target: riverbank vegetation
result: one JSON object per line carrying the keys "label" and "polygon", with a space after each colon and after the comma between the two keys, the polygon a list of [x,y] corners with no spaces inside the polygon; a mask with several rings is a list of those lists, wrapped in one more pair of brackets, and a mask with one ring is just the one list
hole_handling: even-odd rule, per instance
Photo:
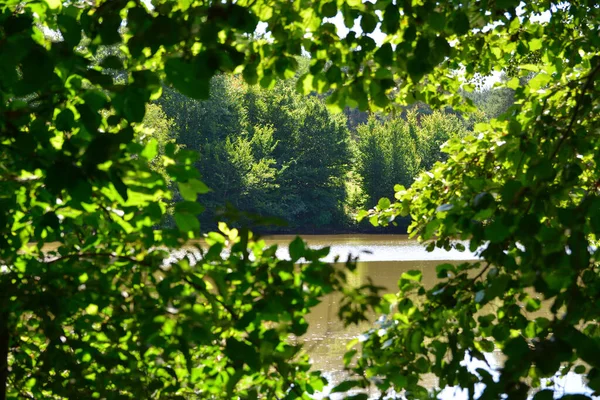
{"label": "riverbank vegetation", "polygon": [[[600,395],[600,157],[600,35],[600,8],[595,1],[318,1],[104,1],[5,1],[0,4],[0,253],[0,399],[310,399],[324,392],[355,400],[368,398],[367,392],[378,392],[380,397],[437,398],[439,391],[420,384],[433,374],[440,388],[459,387],[472,399],[585,399]],[[424,288],[419,270],[402,273],[396,293],[384,294],[373,284],[349,285],[357,266],[354,258],[337,267],[323,261],[329,249],[312,249],[299,237],[288,243],[289,257],[282,258],[247,226],[272,225],[272,219],[238,211],[234,207],[283,216],[297,226],[335,223],[362,206],[359,218],[382,227],[410,218],[410,233],[430,249],[480,250],[480,261],[437,265],[438,285]],[[371,329],[347,344],[345,380],[329,385],[324,372],[312,370],[301,340],[308,328],[306,315],[328,294],[337,294],[338,317],[347,325],[379,316]],[[495,95],[508,101],[502,104],[472,93],[476,79],[505,72],[508,77]],[[553,383],[554,376],[582,377],[586,392],[565,396]],[[488,352],[501,352],[504,363],[495,370],[469,368],[466,359],[485,361]],[[202,230],[204,202],[219,222],[213,232]],[[218,215],[218,202],[234,204]],[[547,305],[547,318],[535,314]],[[424,103],[435,112],[420,113]],[[449,138],[441,153],[437,145]]]}

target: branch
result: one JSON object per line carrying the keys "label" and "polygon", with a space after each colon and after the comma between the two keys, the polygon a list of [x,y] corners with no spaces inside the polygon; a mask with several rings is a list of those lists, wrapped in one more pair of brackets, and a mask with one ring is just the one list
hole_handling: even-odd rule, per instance
{"label": "branch", "polygon": [[551,155],[549,160],[552,160],[557,154],[560,148],[566,139],[569,133],[572,129],[574,125],[578,115],[583,102],[583,100],[587,91],[593,83],[595,75],[600,71],[600,62],[590,73],[581,89],[581,92],[574,108],[572,116],[565,132],[560,139],[555,149]]}
{"label": "branch", "polygon": [[108,253],[79,253],[64,255],[48,261],[44,262],[49,265],[58,262],[65,260],[76,258],[86,258],[107,257],[117,259],[117,260],[128,261],[144,265],[150,266],[149,262],[142,260],[138,260],[132,257],[123,255],[119,255],[112,253]]}
{"label": "branch", "polygon": [[481,270],[479,274],[474,277],[472,281],[473,281],[473,283],[478,279],[488,270],[491,265],[489,262],[488,262],[485,267]]}
{"label": "branch", "polygon": [[195,289],[202,293],[207,299],[212,300],[220,304],[225,310],[229,312],[232,317],[235,321],[239,321],[239,317],[235,311],[227,304],[216,296],[211,293],[205,288],[198,285],[192,281],[188,277],[184,277],[184,280],[191,286]]}

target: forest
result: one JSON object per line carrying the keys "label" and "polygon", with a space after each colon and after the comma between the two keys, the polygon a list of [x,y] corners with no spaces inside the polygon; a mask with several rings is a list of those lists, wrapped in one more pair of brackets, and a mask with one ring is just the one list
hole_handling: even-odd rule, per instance
{"label": "forest", "polygon": [[[151,399],[184,400],[438,399],[450,392],[467,399],[582,400],[600,397],[600,5],[595,0],[447,0],[236,0],[3,0],[0,9],[0,399]],[[311,246],[307,233],[374,229],[378,232],[407,232],[408,240],[428,262],[427,266],[387,271],[383,288],[366,272],[359,255],[334,255],[332,245]],[[316,364],[307,340],[319,308],[346,330],[335,345],[342,350],[338,374]],[[269,241],[264,232],[299,233]],[[580,385],[566,390],[565,379],[576,379]]]}
{"label": "forest", "polygon": [[[171,141],[181,148],[197,152],[198,158],[195,165],[210,191],[198,199],[205,209],[199,217],[204,230],[214,229],[220,220],[235,224],[240,222],[227,218],[227,209],[271,218],[273,225],[254,227],[263,232],[315,233],[364,231],[394,232],[375,228],[367,222],[357,224],[356,217],[360,210],[374,207],[382,197],[393,198],[396,183],[408,187],[419,173],[430,169],[434,163],[446,159],[440,147],[450,139],[463,137],[471,132],[475,123],[489,120],[501,114],[511,106],[513,90],[487,87],[465,95],[474,100],[477,109],[465,115],[450,110],[433,110],[422,103],[388,114],[362,112],[357,109],[346,108],[343,113],[332,113],[325,104],[326,95],[301,95],[296,91],[297,77],[278,81],[271,89],[256,88],[245,83],[241,77],[220,75],[211,80],[210,100],[198,101],[165,86],[162,96],[149,106],[143,125],[147,130],[144,141],[155,138],[161,148]],[[406,232],[409,221],[405,220],[395,231]],[[171,217],[164,224],[174,224]]]}

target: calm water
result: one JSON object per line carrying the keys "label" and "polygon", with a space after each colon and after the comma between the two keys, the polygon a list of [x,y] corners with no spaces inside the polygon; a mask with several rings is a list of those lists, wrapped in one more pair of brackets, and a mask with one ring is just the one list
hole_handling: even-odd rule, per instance
{"label": "calm water", "polygon": [[[330,262],[336,256],[340,256],[340,260],[346,260],[349,254],[360,257],[355,284],[359,285],[366,282],[367,278],[371,278],[374,284],[387,288],[389,294],[397,291],[397,281],[403,272],[415,269],[421,270],[423,274],[423,283],[431,288],[436,282],[435,266],[444,262],[458,262],[477,259],[476,255],[468,251],[462,252],[454,251],[448,252],[438,249],[433,252],[427,252],[420,244],[404,235],[308,235],[302,237],[313,247],[331,246]],[[325,372],[331,383],[330,388],[344,377],[342,358],[346,350],[346,343],[370,328],[369,323],[345,328],[336,317],[339,297],[334,294],[326,297],[322,303],[315,307],[309,317],[309,331],[303,338],[306,348],[312,359],[314,368]],[[579,376],[570,373],[566,378],[558,379],[555,386],[558,393],[591,393]],[[491,370],[483,362],[476,360],[464,360],[470,369],[486,368],[494,375],[494,369],[501,367],[502,361],[499,353],[488,354],[488,360]],[[277,254],[281,257],[287,257],[287,245],[295,236],[277,236],[267,238],[267,244],[278,244],[281,248]],[[441,399],[458,399],[467,398],[466,393],[454,388],[447,388],[441,395]],[[431,388],[436,387],[436,379],[431,376],[424,379],[423,384]]]}

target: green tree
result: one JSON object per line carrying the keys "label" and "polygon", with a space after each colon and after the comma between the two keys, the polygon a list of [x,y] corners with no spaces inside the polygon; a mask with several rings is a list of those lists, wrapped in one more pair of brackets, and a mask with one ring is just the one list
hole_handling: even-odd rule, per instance
{"label": "green tree", "polygon": [[471,99],[476,106],[484,113],[487,118],[491,119],[496,118],[508,111],[508,110],[514,103],[514,90],[506,87],[496,88],[486,88],[488,87],[469,93],[465,93],[465,96]]}
{"label": "green tree", "polygon": [[357,130],[357,145],[355,150],[356,164],[356,171],[360,177],[362,190],[368,197],[369,205],[375,205],[380,198],[384,197],[391,198],[393,194],[393,187],[397,184],[409,187],[420,170],[429,170],[435,162],[444,161],[446,157],[441,151],[442,145],[452,138],[465,136],[467,130],[463,120],[458,116],[439,111],[435,111],[431,113],[423,113],[414,108],[400,115],[394,116],[383,121],[372,116],[367,124],[360,125]]}
{"label": "green tree", "polygon": [[261,95],[263,113],[257,116],[257,122],[273,126],[274,131],[273,136],[277,144],[272,154],[279,168],[277,200],[273,202],[275,207],[280,203],[278,216],[288,219],[293,226],[317,227],[336,224],[340,220],[344,220],[343,204],[345,199],[345,186],[344,179],[350,165],[349,135],[343,115],[332,115],[321,100],[315,97],[303,98],[294,92],[292,85],[283,85],[270,92],[265,90]]}
{"label": "green tree", "polygon": [[311,228],[345,223],[343,204],[345,200],[344,176],[348,170],[349,156],[349,137],[344,118],[328,111],[323,101],[316,97],[303,97],[296,93],[293,80],[278,83],[273,90],[250,88],[238,77],[219,76],[213,79],[211,97],[206,101],[196,101],[166,89],[166,94],[159,101],[172,117],[179,132],[179,143],[187,149],[198,152],[199,158],[195,164],[212,192],[202,197],[202,202],[208,209],[201,220],[211,223],[226,200],[241,211],[266,214],[288,220],[292,228]]}
{"label": "green tree", "polygon": [[[465,136],[467,132],[465,121],[456,115],[439,111],[434,111],[431,115],[423,115],[420,119],[417,114],[409,114],[407,118],[412,132],[414,130],[417,143],[417,152],[420,158],[420,162],[419,167],[424,170],[430,170],[433,165],[439,161],[446,161],[447,155],[441,151],[442,147],[448,140]],[[396,183],[404,184],[403,182]]]}
{"label": "green tree", "polygon": [[381,123],[372,117],[367,124],[359,126],[357,130],[358,141],[357,150],[357,171],[361,178],[363,191],[368,195],[370,205],[374,205],[382,197],[392,197],[394,184],[410,185],[418,170],[420,160],[418,156],[415,140],[410,134],[408,124],[402,118],[395,118]]}
{"label": "green tree", "polygon": [[[136,129],[136,140],[146,147],[146,155],[150,162],[152,169],[160,173],[167,182],[170,183],[170,177],[166,171],[166,167],[162,161],[162,156],[165,156],[166,147],[170,144],[176,143],[177,137],[177,133],[173,120],[169,119],[159,105],[155,104],[147,104],[143,121]],[[154,157],[150,156],[154,152]]]}

